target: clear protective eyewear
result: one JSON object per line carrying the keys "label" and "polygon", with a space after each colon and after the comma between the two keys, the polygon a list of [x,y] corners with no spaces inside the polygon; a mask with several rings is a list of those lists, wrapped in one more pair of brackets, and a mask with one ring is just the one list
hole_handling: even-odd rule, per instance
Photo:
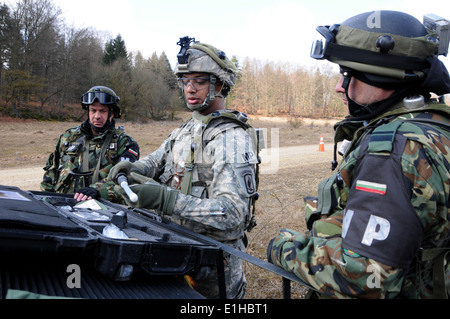
{"label": "clear protective eyewear", "polygon": [[195,77],[193,78],[178,78],[178,84],[180,88],[187,88],[189,85],[195,90],[206,88],[210,79],[210,78],[199,77]]}
{"label": "clear protective eyewear", "polygon": [[335,43],[335,37],[337,32],[340,26],[336,24],[330,27],[328,26],[319,26],[315,29],[317,31],[315,40],[313,41],[311,49],[310,56],[315,59],[324,59],[328,52],[328,48],[330,43]]}
{"label": "clear protective eyewear", "polygon": [[119,100],[119,98],[108,93],[104,92],[86,92],[81,98],[81,102],[84,104],[90,105],[97,99],[100,104],[106,105],[113,104],[117,104]]}

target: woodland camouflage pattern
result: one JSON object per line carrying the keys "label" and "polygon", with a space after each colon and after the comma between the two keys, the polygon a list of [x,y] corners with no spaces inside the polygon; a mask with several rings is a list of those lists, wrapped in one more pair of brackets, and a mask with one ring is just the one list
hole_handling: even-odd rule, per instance
{"label": "woodland camouflage pattern", "polygon": [[[348,199],[352,196],[351,189],[359,152],[361,147],[358,142],[351,149],[339,167],[339,172],[344,182],[339,189],[338,201],[333,208],[332,214],[316,221],[311,231],[303,233],[283,228],[269,247],[268,256],[274,264],[294,273],[300,278],[311,285],[325,298],[431,298],[432,292],[431,262],[420,262],[413,257],[409,269],[396,268],[359,254],[346,248],[342,236],[343,215]],[[414,122],[402,126],[397,134],[402,134],[408,138],[401,159],[401,167],[406,185],[410,185],[410,202],[423,228],[421,247],[426,248],[445,247],[445,241],[450,235],[449,192],[450,182],[450,143],[448,131],[438,130],[429,126]],[[394,116],[393,121],[410,118],[419,118],[432,119],[448,124],[450,116],[448,106],[442,105],[430,105],[414,112],[401,107],[380,117]],[[354,140],[361,141],[364,136],[364,128],[356,131]],[[309,200],[307,204],[309,211],[316,203]],[[355,132],[354,128],[344,128],[347,134]],[[397,245],[404,245],[408,238],[402,238]],[[379,118],[370,122],[377,123]],[[378,203],[370,203],[376,207]],[[420,238],[420,232],[416,237]]]}
{"label": "woodland camouflage pattern", "polygon": [[[87,121],[78,126],[68,129],[59,138],[54,151],[49,156],[46,163],[44,177],[40,187],[42,191],[62,193],[74,193],[75,181],[74,176],[68,173],[72,170],[82,169],[80,167],[83,155],[82,145],[79,145],[80,138],[84,136],[90,139],[89,166],[91,173],[95,170],[104,140],[111,131],[114,134],[103,158],[100,166],[99,175],[98,190],[105,193],[104,197],[108,197],[112,201],[116,200],[121,202],[122,198],[112,190],[114,183],[104,181],[108,174],[110,169],[123,158],[133,161],[139,159],[139,147],[136,141],[125,133],[122,128],[116,128],[112,130],[108,130],[98,136],[93,136],[90,131],[90,127]],[[77,189],[90,185],[80,184]]]}

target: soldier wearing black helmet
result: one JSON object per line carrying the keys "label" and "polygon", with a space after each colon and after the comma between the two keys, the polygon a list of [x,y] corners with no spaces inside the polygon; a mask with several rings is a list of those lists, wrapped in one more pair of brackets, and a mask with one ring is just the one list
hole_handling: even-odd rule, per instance
{"label": "soldier wearing black helmet", "polygon": [[[112,89],[104,86],[94,86],[81,96],[81,102],[82,108],[87,111],[88,119],[80,125],[66,130],[60,137],[53,152],[48,156],[44,175],[40,190],[61,193],[74,193],[74,196],[78,201],[100,197],[100,191],[107,192],[107,187],[100,187],[112,166],[123,160],[133,162],[139,159],[139,148],[138,143],[124,132],[123,128],[116,128],[114,118],[120,118],[121,114],[119,104],[120,99]],[[99,183],[98,190],[89,186]],[[117,200],[122,199],[117,193]],[[115,199],[111,194],[110,198]]]}
{"label": "soldier wearing black helmet", "polygon": [[[317,27],[322,40],[313,42],[311,56],[316,59],[326,59],[339,65],[342,74],[335,91],[341,95],[351,115],[335,125],[335,156],[332,167],[336,173],[318,185],[318,198],[306,198],[306,222],[310,232],[304,233],[284,229],[269,243],[268,260],[293,272],[313,287],[314,295],[333,298],[444,298],[448,296],[450,224],[450,109],[442,101],[441,96],[450,92],[450,76],[437,55],[448,53],[448,21],[428,15],[424,24],[408,14],[394,11],[374,11],[355,16],[338,25]],[[337,145],[341,141],[339,152],[343,157],[339,167],[337,160]]]}

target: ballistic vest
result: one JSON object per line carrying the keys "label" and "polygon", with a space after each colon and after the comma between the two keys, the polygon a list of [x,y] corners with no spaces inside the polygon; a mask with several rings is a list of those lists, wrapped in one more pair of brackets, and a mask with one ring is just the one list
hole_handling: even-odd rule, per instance
{"label": "ballistic vest", "polygon": [[[218,136],[230,132],[235,128],[241,127],[246,131],[256,149],[256,154],[251,154],[253,150],[245,153],[246,159],[243,160],[249,164],[242,167],[235,167],[235,170],[239,170],[236,181],[246,193],[246,197],[250,198],[250,205],[251,215],[247,221],[247,230],[249,231],[256,225],[255,218],[255,202],[259,196],[257,192],[259,181],[259,167],[260,159],[258,154],[260,147],[259,145],[260,141],[253,127],[249,124],[246,114],[237,111],[221,110],[212,113],[206,116],[198,116],[201,120],[194,117],[195,121],[191,120],[183,124],[170,138],[170,152],[175,153],[184,153],[182,167],[179,171],[177,160],[174,155],[170,156],[174,162],[166,164],[164,171],[159,177],[160,182],[174,188],[179,188],[181,193],[201,198],[209,198],[209,189],[212,179],[211,172],[211,166],[203,163],[197,157],[202,154],[202,149],[206,148],[208,144]],[[190,144],[188,150],[174,150],[174,146],[179,144]],[[173,183],[173,178],[181,178],[180,181]],[[254,169],[249,169],[249,165],[254,165]],[[184,139],[185,142],[175,143]]]}
{"label": "ballistic vest", "polygon": [[[407,196],[400,193],[405,190],[390,189],[389,195],[377,202],[379,216],[367,216],[363,219],[359,218],[359,224],[351,223],[353,212],[347,208],[352,206],[361,207],[372,204],[358,202],[357,196],[348,197],[348,193],[357,189],[377,193],[386,193],[386,186],[391,178],[403,179],[402,172],[398,170],[398,164],[402,155],[406,140],[410,139],[422,144],[423,148],[431,148],[420,138],[415,138],[414,134],[409,133],[414,130],[414,126],[426,127],[430,134],[449,136],[450,128],[448,124],[424,118],[401,116],[408,113],[421,112],[439,112],[449,115],[448,105],[435,104],[427,107],[414,110],[397,109],[388,113],[364,126],[359,123],[350,123],[355,127],[359,127],[355,133],[350,147],[344,156],[356,151],[360,153],[353,158],[354,164],[345,163],[347,167],[353,167],[352,178],[357,170],[365,170],[364,176],[370,176],[373,165],[377,165],[377,170],[372,174],[384,174],[385,183],[372,183],[352,180],[352,185],[345,185],[341,173],[342,167],[333,175],[320,183],[318,189],[318,197],[305,197],[306,210],[305,214],[307,226],[312,232],[314,236],[325,237],[341,236],[345,247],[362,254],[371,246],[374,234],[380,237],[381,229],[384,220],[390,227],[390,237],[395,238],[395,229],[401,229],[400,234],[409,233],[412,238],[415,233],[417,238],[415,242],[408,245],[408,251],[396,243],[389,252],[389,261],[383,260],[384,256],[381,252],[377,257],[367,256],[399,268],[409,269],[409,278],[417,284],[425,280],[433,280],[433,298],[447,298],[449,293],[445,283],[448,277],[450,267],[447,260],[450,256],[449,238],[443,241],[443,246],[427,249],[420,248],[423,230]],[[445,165],[440,172],[445,180],[450,170],[450,164],[444,160]],[[382,160],[374,161],[370,154],[381,155]],[[428,268],[428,278],[421,278],[425,272],[423,268]],[[371,223],[376,226],[371,232],[367,230]],[[407,260],[417,260],[410,265]],[[432,149],[428,154],[432,157],[434,153]],[[372,247],[371,253],[376,252],[376,248]],[[397,213],[394,215],[387,215],[393,211]],[[414,297],[409,291],[407,297]],[[430,161],[435,162],[431,157]]]}

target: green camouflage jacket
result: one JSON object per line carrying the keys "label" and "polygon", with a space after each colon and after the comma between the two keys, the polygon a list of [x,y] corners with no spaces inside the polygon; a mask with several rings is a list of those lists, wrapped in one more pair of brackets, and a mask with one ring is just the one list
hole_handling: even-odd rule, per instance
{"label": "green camouflage jacket", "polygon": [[[74,193],[75,190],[96,183],[102,186],[96,189],[105,189],[109,187],[101,185],[108,174],[110,169],[121,160],[127,160],[133,162],[139,159],[139,148],[138,143],[124,132],[123,128],[116,128],[109,130],[98,136],[92,136],[90,124],[86,121],[79,126],[71,128],[65,131],[59,138],[54,151],[49,156],[46,163],[41,189],[43,191],[62,193]],[[87,156],[88,165],[83,168],[83,158]],[[100,164],[98,161],[102,154],[102,150],[104,152]],[[89,151],[84,153],[85,147],[89,147]],[[119,199],[121,195],[117,195]]]}
{"label": "green camouflage jacket", "polygon": [[337,298],[433,298],[432,261],[421,261],[419,252],[425,249],[439,248],[449,244],[450,228],[449,199],[450,191],[450,141],[448,127],[441,127],[435,123],[449,124],[450,114],[449,107],[441,104],[435,105],[430,104],[415,110],[409,110],[402,105],[365,125],[342,121],[335,134],[353,141],[346,153],[337,173],[319,185],[319,195],[314,204],[318,210],[308,217],[316,216],[306,222],[312,228],[306,234],[284,228],[269,244],[268,258],[274,263],[292,272],[319,292],[322,297]]}

